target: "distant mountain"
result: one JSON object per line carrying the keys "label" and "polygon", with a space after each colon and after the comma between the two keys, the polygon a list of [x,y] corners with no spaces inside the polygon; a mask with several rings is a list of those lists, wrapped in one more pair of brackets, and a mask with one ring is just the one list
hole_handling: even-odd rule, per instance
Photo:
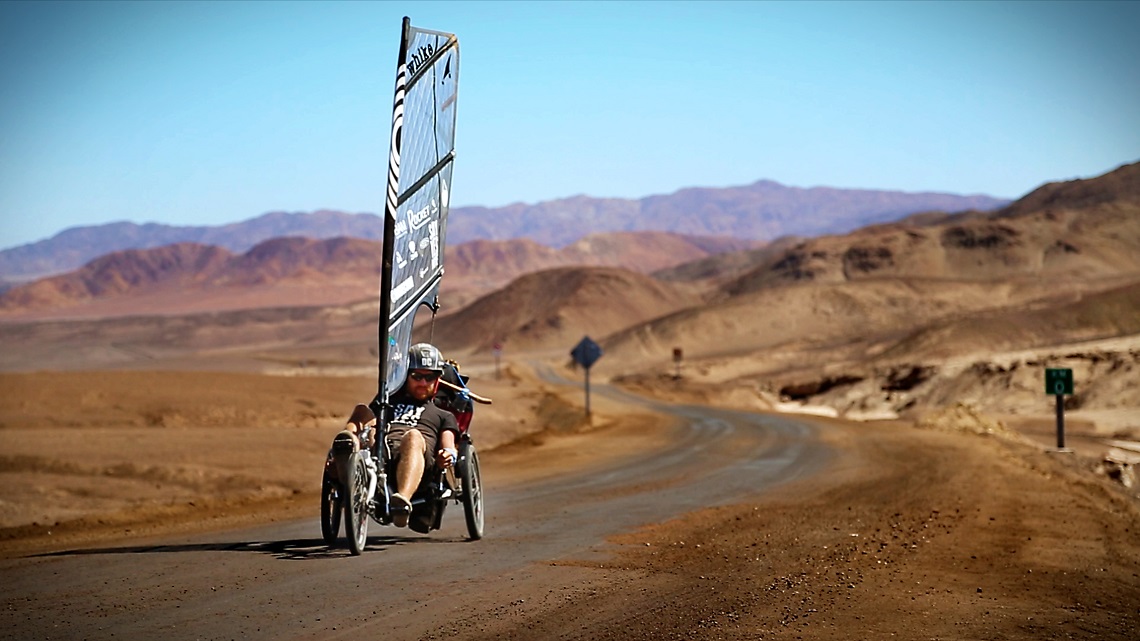
{"label": "distant mountain", "polygon": [[218,226],[173,226],[155,223],[139,224],[125,222],[70,228],[48,239],[0,251],[0,277],[12,280],[59,273],[75,269],[100,256],[128,249],[146,249],[181,243],[214,245],[239,254],[268,239],[287,236],[299,236],[322,239],[344,236],[368,239],[382,238],[382,220],[373,214],[350,214],[333,211],[319,211],[311,213],[293,213],[273,212],[242,222]]}
{"label": "distant mountain", "polygon": [[788,187],[772,181],[762,180],[748,186],[724,188],[688,188],[668,195],[652,196],[638,200],[600,199],[581,196],[530,205],[516,204],[494,209],[466,208],[449,222],[449,237],[498,239],[524,236],[555,247],[565,246],[581,236],[583,230],[604,231],[660,230],[692,235],[723,236],[727,235],[758,240],[769,240],[788,235],[810,236],[845,232],[873,223],[890,221],[923,211],[955,212],[969,210],[991,210],[1009,202],[983,195],[963,196],[948,194],[842,189],[824,187],[806,188]]}
{"label": "distant mountain", "polygon": [[[580,196],[529,205],[520,203],[498,208],[472,207],[455,208],[451,210],[447,239],[449,246],[480,239],[499,240],[526,238],[560,249],[590,234],[623,231],[660,231],[699,236],[728,236],[751,240],[768,240],[787,235],[809,236],[845,232],[871,223],[890,221],[922,211],[990,210],[1008,203],[992,197],[847,189],[787,187],[773,181],[760,181],[749,186],[725,188],[693,188],[637,200],[595,198]],[[0,251],[0,280],[25,279],[72,270],[101,255],[128,249],[143,249],[185,242],[214,245],[240,253],[269,238],[298,235],[321,240],[341,236],[369,239],[382,238],[382,219],[375,214],[320,211],[312,213],[270,213],[242,222],[219,226],[176,226],[119,222],[66,230],[48,239]]]}
{"label": "distant mountain", "polygon": [[[238,255],[222,247],[189,242],[147,249],[126,250],[102,256],[73,271],[17,286],[0,295],[0,314],[105,316],[281,306],[328,305],[375,297],[379,280],[381,241],[343,237],[321,240],[298,237],[282,237],[265,241]],[[653,271],[720,252],[731,252],[756,246],[757,242],[730,238],[697,238],[659,232],[627,232],[588,236],[559,251],[526,239],[499,241],[475,241],[446,247],[445,305],[452,310],[524,274],[569,265],[618,266],[641,272]]]}
{"label": "distant mountain", "polygon": [[155,248],[115,252],[96,259],[77,270],[14,287],[0,296],[0,310],[11,312],[73,307],[91,301],[107,301],[111,310],[123,304],[114,302],[128,296],[137,299],[149,296],[191,302],[205,291],[229,291],[239,302],[249,288],[273,286],[286,282],[295,285],[325,285],[340,280],[369,280],[375,283],[379,272],[379,241],[346,238],[322,240],[289,237],[271,239],[242,254],[235,254],[222,247],[192,243],[181,243]]}

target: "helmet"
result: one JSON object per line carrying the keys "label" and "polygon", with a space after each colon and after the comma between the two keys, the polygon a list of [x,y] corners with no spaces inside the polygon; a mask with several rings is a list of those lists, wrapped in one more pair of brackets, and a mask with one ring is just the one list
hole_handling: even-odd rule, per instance
{"label": "helmet", "polygon": [[442,355],[438,349],[429,343],[419,343],[409,348],[408,357],[408,370],[429,370],[442,373],[445,362]]}

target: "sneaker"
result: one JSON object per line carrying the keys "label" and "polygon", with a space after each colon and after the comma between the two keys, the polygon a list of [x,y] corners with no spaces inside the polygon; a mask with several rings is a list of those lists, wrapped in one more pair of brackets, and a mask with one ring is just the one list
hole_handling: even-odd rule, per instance
{"label": "sneaker", "polygon": [[412,506],[410,501],[399,493],[393,493],[390,502],[390,510],[394,524],[398,527],[406,527],[408,523],[412,510]]}

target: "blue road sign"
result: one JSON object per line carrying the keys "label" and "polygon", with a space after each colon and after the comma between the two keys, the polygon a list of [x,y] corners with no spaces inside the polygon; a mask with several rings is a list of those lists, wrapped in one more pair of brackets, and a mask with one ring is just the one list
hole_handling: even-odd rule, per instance
{"label": "blue road sign", "polygon": [[602,356],[603,352],[600,346],[586,335],[573,349],[570,354],[575,361],[584,368],[588,369]]}

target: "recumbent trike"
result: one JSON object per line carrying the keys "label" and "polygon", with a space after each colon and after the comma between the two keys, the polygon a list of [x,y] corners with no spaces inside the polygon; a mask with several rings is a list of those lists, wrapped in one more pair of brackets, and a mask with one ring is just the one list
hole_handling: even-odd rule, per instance
{"label": "recumbent trike", "polygon": [[[395,477],[394,460],[381,431],[388,421],[377,421],[377,414],[383,410],[375,400],[371,406],[357,405],[345,429],[337,434],[328,453],[324,469],[321,494],[321,522],[323,539],[330,546],[335,545],[343,517],[350,553],[360,555],[366,546],[369,517],[382,525],[392,524],[393,520],[389,504]],[[461,375],[455,363],[450,361],[445,364],[434,403],[455,415],[460,430],[456,445],[458,457],[453,467],[445,470],[433,467],[426,470],[420,485],[411,498],[413,510],[407,527],[423,534],[440,528],[446,504],[454,502],[463,504],[469,540],[481,539],[484,531],[483,495],[478,457],[470,432],[474,401],[488,404],[492,401],[473,393],[467,386],[468,377]]]}

